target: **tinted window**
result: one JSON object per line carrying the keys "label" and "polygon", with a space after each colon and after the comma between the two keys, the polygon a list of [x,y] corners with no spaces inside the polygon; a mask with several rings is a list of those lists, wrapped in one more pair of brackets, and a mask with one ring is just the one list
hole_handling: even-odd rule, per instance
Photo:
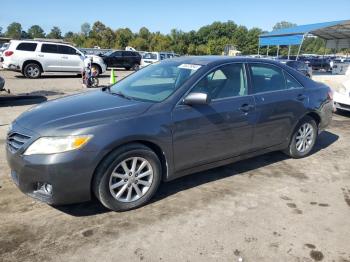
{"label": "tinted window", "polygon": [[29,51],[35,51],[35,50],[37,46],[37,44],[35,43],[21,43],[17,46],[16,50]]}
{"label": "tinted window", "polygon": [[73,48],[68,46],[61,45],[58,45],[58,53],[63,54],[74,55],[78,52]]}
{"label": "tinted window", "polygon": [[286,83],[287,90],[288,89],[300,88],[303,87],[297,80],[286,72],[284,72]]}
{"label": "tinted window", "polygon": [[118,57],[121,57],[122,55],[122,51],[117,51],[115,52],[110,56]]}
{"label": "tinted window", "polygon": [[43,44],[41,48],[41,52],[48,53],[56,53],[58,52],[57,47],[57,45],[51,44]]}
{"label": "tinted window", "polygon": [[208,94],[213,99],[217,99],[238,96],[242,96],[247,94],[247,88],[245,72],[243,64],[238,63],[236,64],[226,65],[210,73],[205,77],[193,88],[191,92],[203,92]]}
{"label": "tinted window", "polygon": [[286,86],[284,76],[282,71],[283,70],[278,67],[272,65],[262,64],[252,64],[250,65],[251,71],[251,75],[253,86],[253,92],[255,93],[273,91],[286,89]]}

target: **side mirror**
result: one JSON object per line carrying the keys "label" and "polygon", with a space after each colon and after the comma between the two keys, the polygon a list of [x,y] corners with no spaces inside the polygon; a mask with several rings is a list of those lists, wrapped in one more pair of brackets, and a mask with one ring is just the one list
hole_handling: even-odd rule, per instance
{"label": "side mirror", "polygon": [[203,93],[194,92],[189,94],[184,98],[183,103],[187,105],[203,105],[208,104],[212,101],[211,100],[208,94],[204,93]]}

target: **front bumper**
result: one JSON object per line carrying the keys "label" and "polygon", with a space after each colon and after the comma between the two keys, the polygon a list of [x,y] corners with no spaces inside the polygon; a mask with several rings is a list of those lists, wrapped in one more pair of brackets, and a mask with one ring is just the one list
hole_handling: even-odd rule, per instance
{"label": "front bumper", "polygon": [[[14,153],[7,146],[6,150],[7,160],[11,170],[11,177],[14,182],[22,192],[32,197],[50,204],[56,205],[76,203],[87,201],[91,199],[91,182],[96,165],[95,160],[97,157],[95,152],[87,152],[80,150],[72,151],[58,154],[46,155],[34,155],[26,156],[22,154],[20,150]],[[49,193],[39,187],[44,184],[50,184],[53,192]]]}
{"label": "front bumper", "polygon": [[334,92],[334,96],[333,98],[334,102],[334,106],[336,109],[347,110],[345,111],[350,111],[350,94],[342,94],[338,92]]}

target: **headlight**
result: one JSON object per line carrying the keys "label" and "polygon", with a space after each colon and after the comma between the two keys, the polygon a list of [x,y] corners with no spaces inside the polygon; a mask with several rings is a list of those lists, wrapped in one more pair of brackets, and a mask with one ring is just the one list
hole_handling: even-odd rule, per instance
{"label": "headlight", "polygon": [[75,150],[83,147],[92,137],[92,135],[84,135],[80,136],[76,136],[58,137],[44,137],[40,138],[32,143],[27,149],[24,153],[24,155],[43,154],[52,154],[65,152]]}

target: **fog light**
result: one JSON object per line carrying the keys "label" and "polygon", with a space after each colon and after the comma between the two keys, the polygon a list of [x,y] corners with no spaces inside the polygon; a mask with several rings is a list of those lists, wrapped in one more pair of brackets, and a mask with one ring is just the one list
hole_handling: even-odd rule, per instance
{"label": "fog light", "polygon": [[52,193],[52,185],[47,183],[45,183],[44,186],[45,191],[49,194],[51,195]]}
{"label": "fog light", "polygon": [[52,195],[52,185],[48,183],[38,182],[37,185],[37,191],[41,191],[43,193],[47,194]]}

